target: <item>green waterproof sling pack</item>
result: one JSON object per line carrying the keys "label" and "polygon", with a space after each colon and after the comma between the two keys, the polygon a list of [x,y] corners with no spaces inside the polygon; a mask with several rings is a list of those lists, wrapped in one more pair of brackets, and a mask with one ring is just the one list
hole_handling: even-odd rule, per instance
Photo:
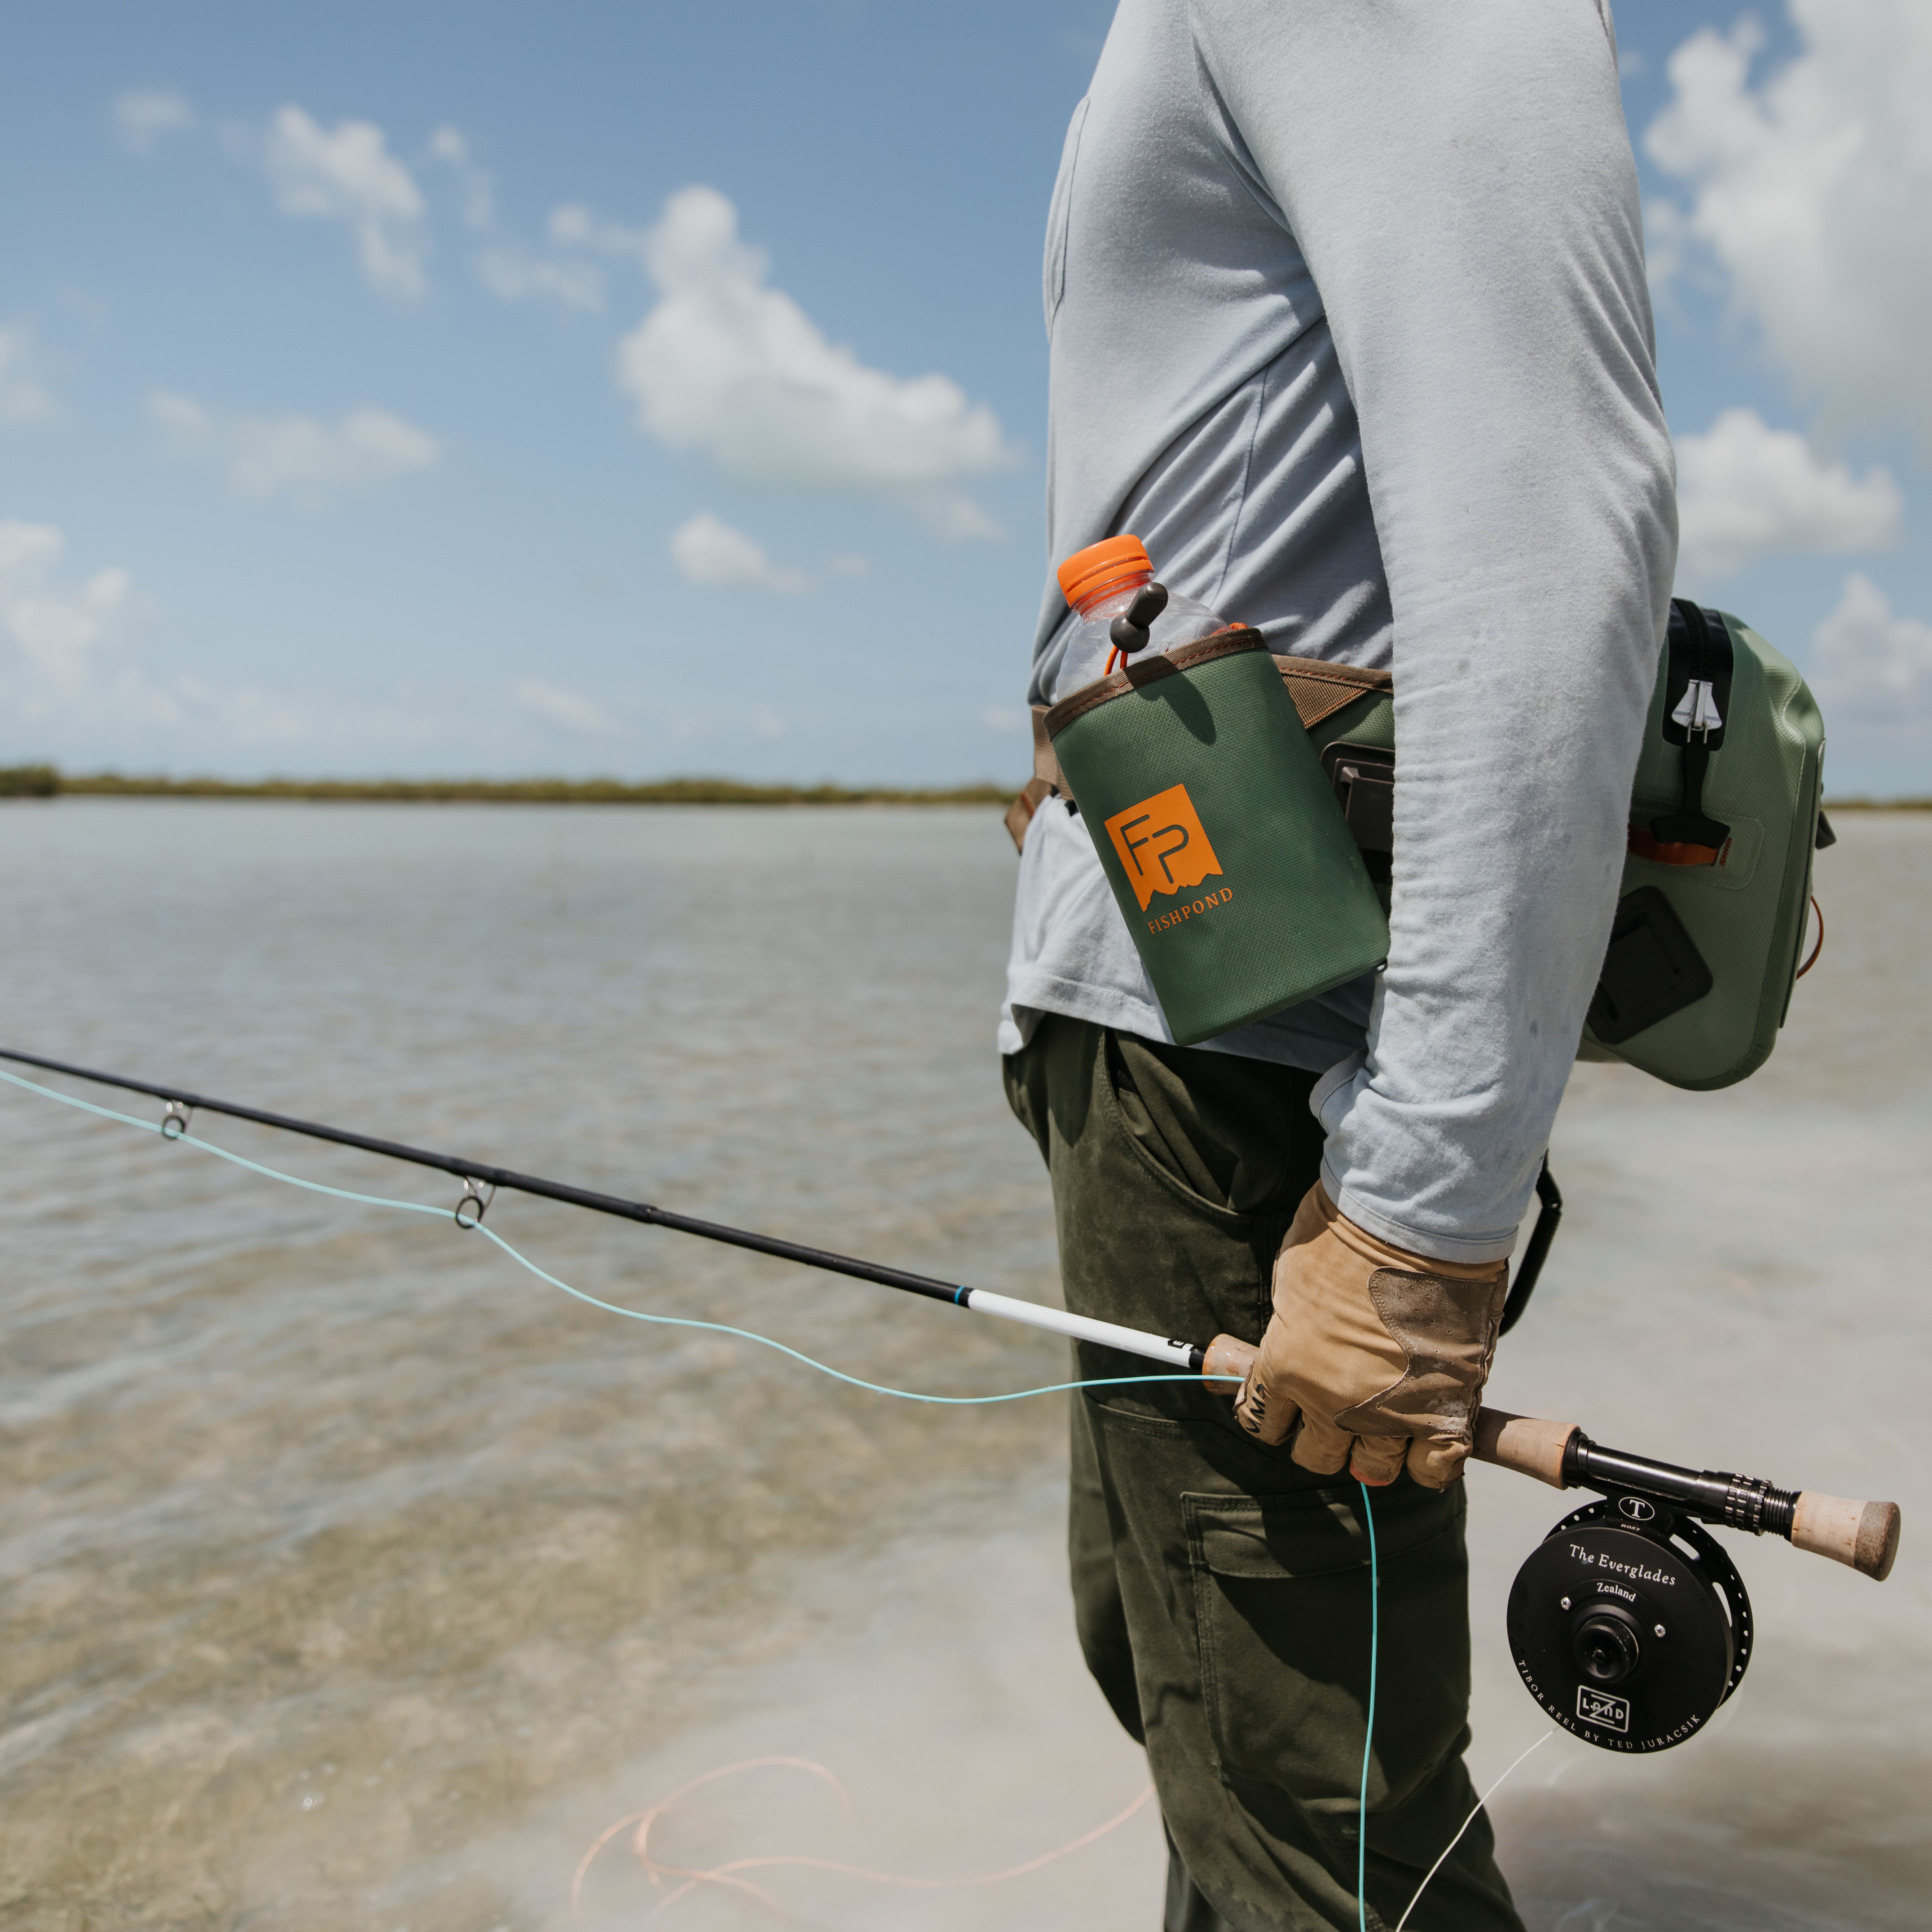
{"label": "green waterproof sling pack", "polygon": [[1140,661],[1084,686],[1046,712],[1044,726],[1177,1042],[1196,1042],[1351,980],[1387,956],[1386,914],[1278,668],[1258,633],[1238,626]]}
{"label": "green waterproof sling pack", "polygon": [[[1798,973],[1815,847],[1833,842],[1820,813],[1822,720],[1809,689],[1790,662],[1738,618],[1674,599],[1634,785],[1625,866],[1604,968],[1588,1010],[1579,1057],[1625,1062],[1677,1087],[1699,1090],[1726,1087],[1754,1072],[1772,1052]],[[1372,871],[1386,880],[1393,827],[1394,704],[1387,696],[1359,701],[1317,728],[1323,764]],[[1282,660],[1290,680],[1307,667]]]}
{"label": "green waterproof sling pack", "polygon": [[1824,728],[1816,703],[1795,666],[1738,618],[1676,599],[1634,787],[1628,857],[1604,974],[1588,1011],[1582,1056],[1620,1059],[1681,1088],[1707,1090],[1731,1084],[1754,1071],[1769,1056],[1790,1006],[1810,902],[1813,853],[1833,838],[1820,813]]}

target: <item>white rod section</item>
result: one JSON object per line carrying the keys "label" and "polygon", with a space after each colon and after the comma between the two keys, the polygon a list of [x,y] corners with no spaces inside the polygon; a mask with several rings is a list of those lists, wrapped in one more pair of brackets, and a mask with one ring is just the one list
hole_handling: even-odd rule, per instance
{"label": "white rod section", "polygon": [[1161,1338],[1154,1334],[982,1290],[971,1289],[965,1292],[962,1304],[970,1310],[1134,1354],[1185,1371],[1194,1368],[1195,1348],[1187,1342]]}

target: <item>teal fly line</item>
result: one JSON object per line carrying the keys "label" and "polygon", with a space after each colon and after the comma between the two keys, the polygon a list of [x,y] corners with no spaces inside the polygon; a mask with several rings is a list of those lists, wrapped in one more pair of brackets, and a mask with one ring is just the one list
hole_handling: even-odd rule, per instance
{"label": "teal fly line", "polygon": [[[846,1373],[776,1340],[735,1326],[700,1319],[646,1312],[612,1304],[572,1286],[544,1270],[481,1221],[463,1223],[466,1231],[480,1232],[519,1265],[543,1282],[589,1306],[632,1320],[725,1335],[768,1348],[824,1375],[864,1392],[938,1406],[987,1406],[1084,1388],[1173,1382],[1240,1381],[1238,1376],[1195,1374],[1157,1374],[1072,1381],[989,1395],[946,1396],[890,1388]],[[0,1078],[15,1086],[83,1112],[188,1146],[262,1176],[314,1193],[350,1202],[433,1216],[447,1216],[448,1208],[380,1196],[338,1188],[270,1168],[184,1132],[169,1135],[160,1125],[64,1094],[0,1069]]]}
{"label": "teal fly line", "polygon": [[1369,1681],[1358,1820],[1358,1905],[1360,1932],[1366,1932],[1366,1865],[1368,1830],[1368,1793],[1376,1704],[1379,1642],[1379,1578],[1372,1500],[1368,1484],[1358,1482],[1362,1492],[1364,1518],[1369,1540],[1371,1622]]}

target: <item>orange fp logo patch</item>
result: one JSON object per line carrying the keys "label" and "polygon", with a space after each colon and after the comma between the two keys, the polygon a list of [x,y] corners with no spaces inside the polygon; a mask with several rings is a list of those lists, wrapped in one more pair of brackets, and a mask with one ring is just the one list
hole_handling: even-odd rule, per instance
{"label": "orange fp logo patch", "polygon": [[1171,895],[1198,885],[1209,875],[1221,876],[1222,870],[1184,784],[1176,784],[1119,812],[1105,821],[1105,828],[1136,895],[1141,911],[1146,912],[1155,892]]}

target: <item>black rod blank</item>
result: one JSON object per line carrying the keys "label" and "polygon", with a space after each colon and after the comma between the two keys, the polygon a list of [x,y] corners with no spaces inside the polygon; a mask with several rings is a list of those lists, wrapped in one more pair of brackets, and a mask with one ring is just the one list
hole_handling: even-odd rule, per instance
{"label": "black rod blank", "polygon": [[0,1049],[0,1059],[104,1086],[142,1094],[190,1110],[211,1112],[450,1174],[456,1178],[728,1244],[958,1306],[964,1305],[960,1286],[786,1240],[694,1217],[655,1206],[524,1174],[489,1163],[430,1150],[196,1094],[182,1088],[129,1078],[21,1052]]}

